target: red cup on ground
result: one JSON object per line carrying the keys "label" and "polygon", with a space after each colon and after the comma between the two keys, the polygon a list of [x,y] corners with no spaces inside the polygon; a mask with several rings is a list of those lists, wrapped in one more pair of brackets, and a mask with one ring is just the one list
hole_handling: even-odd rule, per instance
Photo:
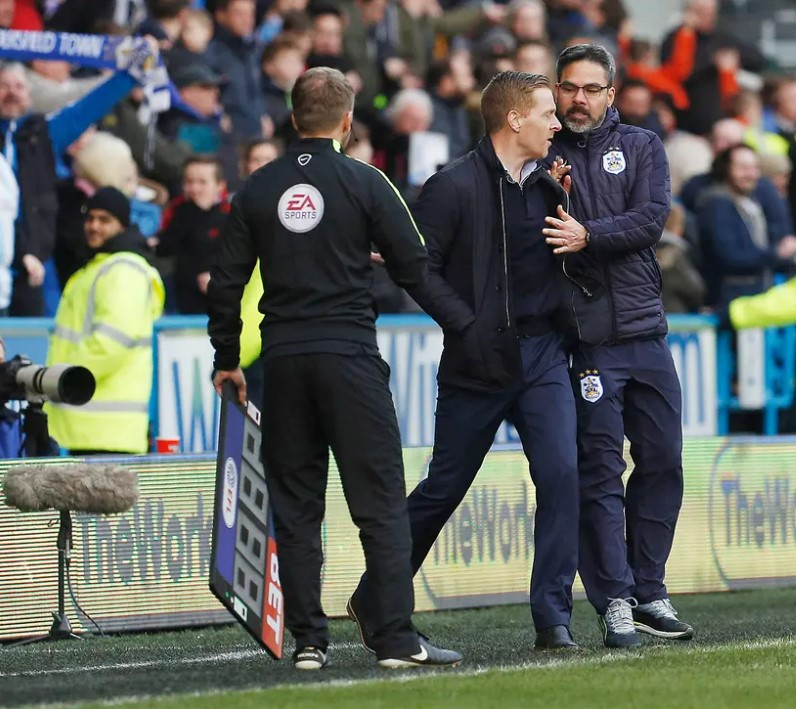
{"label": "red cup on ground", "polygon": [[159,454],[175,454],[180,452],[180,439],[178,438],[156,437],[156,452]]}

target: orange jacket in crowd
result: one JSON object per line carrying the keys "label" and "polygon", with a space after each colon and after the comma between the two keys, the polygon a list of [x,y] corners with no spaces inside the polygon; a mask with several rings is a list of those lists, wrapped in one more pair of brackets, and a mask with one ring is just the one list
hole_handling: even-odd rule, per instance
{"label": "orange jacket in crowd", "polygon": [[[619,47],[628,78],[644,81],[654,93],[665,93],[671,95],[676,108],[683,111],[689,107],[689,99],[683,85],[693,72],[697,41],[696,31],[684,24],[675,34],[672,53],[668,61],[657,68],[643,61],[634,61],[631,56],[631,37],[619,36]],[[719,76],[722,101],[726,101],[739,93],[735,72],[719,69]]]}

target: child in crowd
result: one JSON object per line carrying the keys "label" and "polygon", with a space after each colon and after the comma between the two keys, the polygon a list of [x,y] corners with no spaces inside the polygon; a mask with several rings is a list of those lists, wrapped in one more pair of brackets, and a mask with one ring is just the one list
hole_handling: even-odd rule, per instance
{"label": "child in crowd", "polygon": [[199,9],[189,9],[186,14],[182,31],[180,35],[180,42],[184,49],[192,53],[200,55],[204,54],[213,36],[214,31],[212,18],[206,11]]}
{"label": "child in crowd", "polygon": [[172,201],[165,212],[156,248],[158,256],[174,258],[174,287],[177,309],[180,314],[207,314],[206,294],[210,276],[209,271],[214,262],[219,243],[219,237],[230,209],[226,183],[220,161],[214,155],[197,155],[187,159],[183,174],[183,195]]}
{"label": "child in crowd", "polygon": [[300,48],[292,40],[285,38],[277,38],[264,48],[261,59],[261,88],[265,97],[266,109],[275,127],[275,136],[286,138],[292,137],[292,128],[290,124],[291,108],[289,104],[290,93],[295,83],[304,70],[304,57]]}
{"label": "child in crowd", "polygon": [[243,179],[251,175],[254,171],[271,162],[281,155],[283,151],[283,146],[281,141],[273,138],[269,139],[260,138],[251,140],[244,145],[241,154],[240,172]]}

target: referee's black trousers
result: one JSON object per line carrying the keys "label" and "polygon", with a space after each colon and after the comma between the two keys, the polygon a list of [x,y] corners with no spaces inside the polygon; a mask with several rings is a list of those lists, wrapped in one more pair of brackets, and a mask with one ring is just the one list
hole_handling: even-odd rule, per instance
{"label": "referee's black trousers", "polygon": [[337,461],[343,489],[353,521],[359,529],[375,613],[373,644],[379,658],[402,656],[418,652],[418,638],[410,623],[414,605],[411,560],[411,540],[407,509],[400,434],[389,387],[389,366],[374,351],[361,347],[362,354],[295,354],[265,358],[262,416],[263,456],[274,519],[285,605],[285,621],[298,646],[314,646],[326,651],[329,643],[328,621],[321,604],[321,568],[323,561],[321,529],[324,514],[330,447]]}

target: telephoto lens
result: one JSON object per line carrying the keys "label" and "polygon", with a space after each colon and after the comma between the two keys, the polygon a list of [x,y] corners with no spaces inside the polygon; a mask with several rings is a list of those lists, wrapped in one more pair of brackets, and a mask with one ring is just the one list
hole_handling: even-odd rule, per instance
{"label": "telephoto lens", "polygon": [[16,375],[17,384],[25,390],[27,398],[38,398],[43,397],[54,402],[79,406],[87,403],[93,396],[96,386],[96,381],[91,371],[84,367],[64,364],[59,364],[47,367],[34,364],[30,364],[19,368]]}

